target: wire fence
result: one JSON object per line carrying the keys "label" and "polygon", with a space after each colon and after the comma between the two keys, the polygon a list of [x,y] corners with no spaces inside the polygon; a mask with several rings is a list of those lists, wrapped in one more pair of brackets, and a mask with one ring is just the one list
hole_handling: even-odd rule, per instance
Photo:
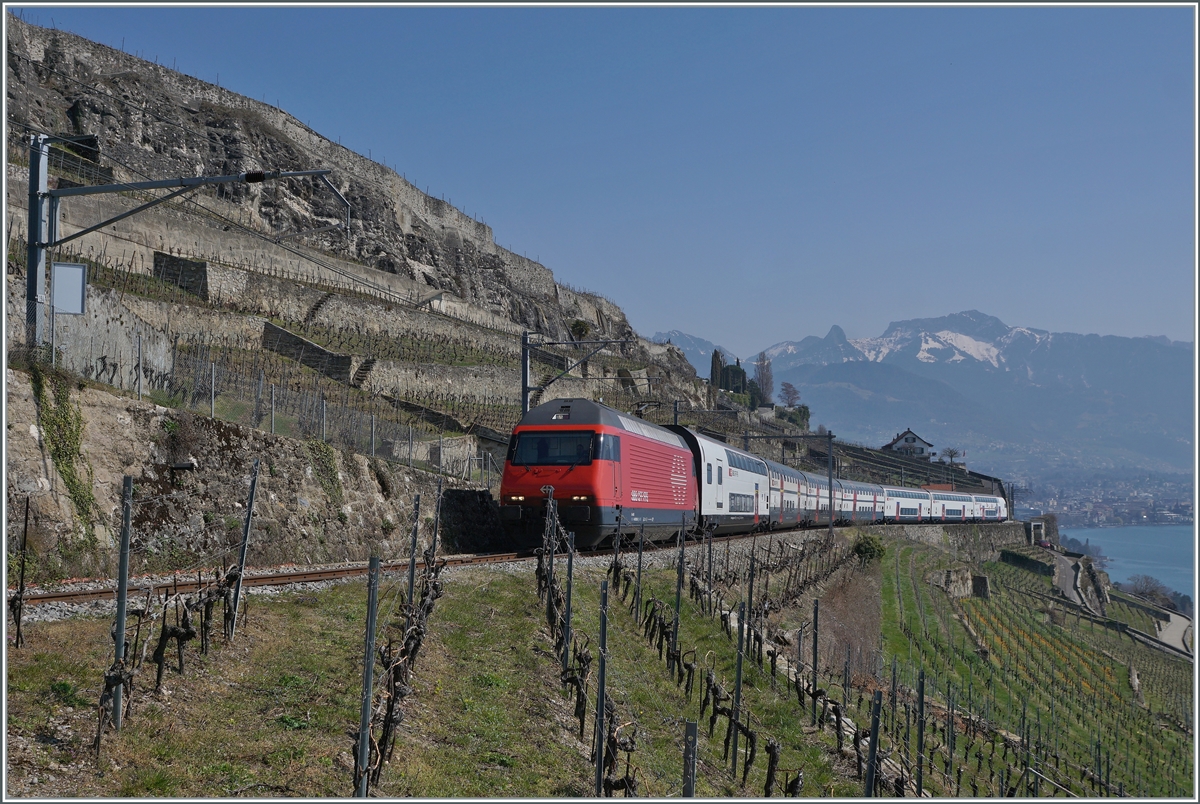
{"label": "wire fence", "polygon": [[9,366],[20,367],[35,363],[68,372],[83,379],[107,385],[168,408],[190,412],[298,439],[319,439],[346,451],[497,486],[503,459],[504,442],[488,431],[480,438],[481,420],[497,424],[519,416],[519,408],[481,401],[438,399],[431,394],[408,393],[399,398],[365,393],[273,353],[230,338],[202,342],[198,337],[170,339],[151,329],[120,339],[74,335],[60,315],[52,329],[57,335],[40,348],[15,347],[8,352]]}

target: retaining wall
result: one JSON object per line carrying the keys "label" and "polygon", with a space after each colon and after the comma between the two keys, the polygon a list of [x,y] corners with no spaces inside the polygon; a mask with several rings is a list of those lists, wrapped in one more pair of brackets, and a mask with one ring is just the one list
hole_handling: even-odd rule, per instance
{"label": "retaining wall", "polygon": [[872,526],[888,537],[920,542],[952,553],[959,559],[973,563],[999,560],[1001,548],[1026,544],[1024,523],[1017,522],[966,524],[897,524]]}

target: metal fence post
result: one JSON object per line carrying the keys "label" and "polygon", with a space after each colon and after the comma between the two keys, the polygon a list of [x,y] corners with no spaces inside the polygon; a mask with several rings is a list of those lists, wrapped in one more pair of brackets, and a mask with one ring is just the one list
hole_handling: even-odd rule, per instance
{"label": "metal fence post", "polygon": [[565,606],[565,622],[563,642],[562,671],[566,672],[569,665],[569,660],[572,636],[572,604],[573,582],[573,562],[575,547],[575,536],[573,532],[568,532],[568,555],[567,578]]}
{"label": "metal fence post", "polygon": [[813,606],[813,636],[812,655],[813,659],[812,674],[812,704],[811,725],[816,727],[817,721],[817,698],[816,691],[818,687],[818,667],[819,619],[819,600],[814,599]]}
{"label": "metal fence post", "polygon": [[921,668],[918,675],[917,708],[917,755],[916,778],[916,794],[919,798],[922,794],[924,756],[925,694],[925,670]]}
{"label": "metal fence post", "polygon": [[[747,627],[747,646],[753,645],[754,622],[755,618],[753,606],[753,599],[755,575],[756,563],[756,555],[752,548],[750,561],[748,582],[747,587],[747,599],[746,603],[747,611],[747,615],[750,621]],[[754,648],[751,647],[752,658],[754,655]]]}
{"label": "metal fence post", "polygon": [[378,580],[380,565],[379,556],[371,556],[369,563],[367,620],[364,647],[364,660],[360,723],[358,738],[356,770],[357,775],[355,797],[366,797],[369,775],[370,722],[373,697],[373,675],[375,655],[375,628]]}
{"label": "metal fence post", "polygon": [[[834,533],[834,517],[835,519],[833,488],[833,436],[832,432],[827,432],[828,444],[828,493],[829,515],[829,524],[828,535],[831,548],[833,543]],[[815,698],[814,700],[814,712],[815,710]]]}
{"label": "metal fence post", "polygon": [[697,756],[697,721],[685,720],[684,755],[683,784],[683,797],[695,797],[695,783]]}
{"label": "metal fence post", "polygon": [[732,770],[735,780],[737,775],[739,730],[738,725],[740,721],[740,707],[745,628],[745,602],[741,601],[739,605],[738,618],[738,642],[735,685],[731,722],[732,734]]}
{"label": "metal fence post", "polygon": [[230,630],[230,641],[235,635],[236,631],[237,617],[241,600],[241,594],[251,528],[256,488],[260,461],[256,458],[253,464],[247,508],[239,557],[239,570],[235,586],[233,602],[233,617]]}
{"label": "metal fence post", "polygon": [[433,525],[433,530],[431,538],[431,554],[436,558],[438,543],[440,523],[440,510],[443,496],[442,493],[442,477],[438,481],[435,502],[435,509]]}
{"label": "metal fence post", "polygon": [[[127,475],[123,477],[122,508],[122,525],[119,563],[116,626],[114,639],[116,660],[120,661],[125,658],[125,644],[128,574],[130,542],[132,497],[132,477]],[[113,696],[113,711],[112,715],[114,728],[119,731],[122,724],[123,707],[122,703],[123,685],[116,685]]]}
{"label": "metal fence post", "polygon": [[864,792],[864,797],[875,797],[875,785],[877,756],[879,737],[879,724],[882,701],[882,690],[876,690],[873,697],[871,721],[870,742],[869,740],[867,771]]}
{"label": "metal fence post", "polygon": [[635,606],[640,618],[642,599],[642,576],[643,560],[644,538],[644,521],[640,527],[639,536],[637,577],[635,597],[636,602]]}
{"label": "metal fence post", "polygon": [[407,606],[405,628],[405,639],[411,624],[414,608],[412,600],[414,594],[415,578],[415,568],[420,511],[420,493],[414,496],[414,520],[411,538],[410,556],[408,578],[408,589],[406,601]]}
{"label": "metal fence post", "polygon": [[137,398],[140,402],[142,398],[143,357],[142,342],[142,335],[138,332],[137,339]]}
{"label": "metal fence post", "polygon": [[713,533],[711,529],[705,528],[705,535],[707,536],[708,548],[707,583],[708,589],[708,616],[713,617],[715,607],[713,595],[714,593],[712,577],[713,561],[713,546],[712,541],[713,537]]}
{"label": "metal fence post", "polygon": [[210,362],[210,417],[215,419],[215,362]]}
{"label": "metal fence post", "polygon": [[271,383],[270,390],[271,401],[270,424],[270,431],[273,435],[275,432],[275,385]]}
{"label": "metal fence post", "polygon": [[604,579],[601,583],[600,630],[597,705],[595,721],[596,737],[595,794],[597,798],[603,796],[604,762],[606,733],[605,728],[606,670],[607,638],[608,586],[608,581]]}
{"label": "metal fence post", "polygon": [[678,651],[678,641],[681,599],[683,582],[683,571],[685,559],[685,542],[684,529],[685,519],[681,518],[681,527],[679,533],[680,550],[678,559],[676,599],[674,609],[674,615],[671,638],[671,650],[668,655],[668,670],[669,674],[673,672]]}

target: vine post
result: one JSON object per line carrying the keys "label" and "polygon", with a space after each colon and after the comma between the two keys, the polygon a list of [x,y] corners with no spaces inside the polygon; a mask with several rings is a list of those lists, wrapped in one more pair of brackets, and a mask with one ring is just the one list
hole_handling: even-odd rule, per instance
{"label": "vine post", "polygon": [[[132,477],[126,474],[123,478],[122,505],[122,525],[118,577],[116,624],[114,633],[115,651],[115,660],[119,662],[125,658],[125,639],[131,519],[132,497]],[[123,685],[118,685],[113,692],[113,724],[115,729],[119,731],[122,724],[122,703]]]}
{"label": "vine post", "polygon": [[877,773],[877,761],[879,737],[879,725],[882,702],[882,690],[874,691],[871,713],[871,726],[866,779],[864,789],[864,797],[875,797],[875,781]]}
{"label": "vine post", "polygon": [[372,556],[369,562],[367,616],[364,645],[364,660],[360,722],[355,770],[355,797],[366,797],[369,777],[370,730],[373,695],[373,676],[375,653],[375,626],[380,557]]}
{"label": "vine post", "polygon": [[414,594],[416,558],[418,534],[420,519],[420,493],[414,496],[413,528],[412,528],[408,574],[408,587],[406,603],[405,639],[411,626],[414,607],[413,598]]}
{"label": "vine post", "polygon": [[596,763],[595,768],[595,795],[600,798],[603,794],[604,766],[604,757],[606,736],[605,723],[606,673],[607,647],[608,581],[604,579],[601,583],[600,619],[600,641],[599,652],[597,706],[595,721]]}
{"label": "vine post", "polygon": [[738,618],[738,641],[735,685],[732,712],[732,762],[731,771],[736,780],[738,760],[738,746],[739,730],[736,725],[740,722],[740,712],[742,677],[742,669],[745,638],[745,624],[746,606],[743,600],[739,603]]}
{"label": "vine post", "polygon": [[925,672],[923,666],[919,672],[918,680],[917,721],[917,757],[916,780],[916,794],[919,798],[922,794],[924,751],[925,701]]}
{"label": "vine post", "polygon": [[644,538],[644,521],[640,528],[639,534],[638,553],[638,562],[636,586],[635,597],[635,610],[641,612],[642,596],[642,574],[643,560]]}
{"label": "vine post", "polygon": [[683,764],[683,798],[695,797],[695,784],[697,757],[698,725],[697,721],[685,720],[685,730]]}
{"label": "vine post", "polygon": [[565,607],[565,616],[563,638],[562,671],[565,675],[568,669],[572,637],[572,601],[573,579],[573,563],[575,548],[575,535],[573,531],[568,533],[567,580]]}
{"label": "vine post", "polygon": [[247,510],[239,556],[238,573],[234,591],[233,604],[234,617],[230,626],[230,641],[234,638],[236,632],[237,614],[241,600],[241,595],[250,535],[260,460],[256,457],[252,469]]}
{"label": "vine post", "polygon": [[812,656],[812,696],[811,725],[815,727],[817,724],[817,696],[816,692],[818,687],[818,653],[819,631],[819,600],[814,598],[813,605],[813,633]]}
{"label": "vine post", "polygon": [[681,519],[681,526],[679,532],[679,553],[677,571],[677,584],[673,623],[672,627],[670,652],[668,654],[668,672],[673,673],[678,649],[678,638],[685,555],[685,543],[686,539],[684,531],[686,520],[684,515]]}

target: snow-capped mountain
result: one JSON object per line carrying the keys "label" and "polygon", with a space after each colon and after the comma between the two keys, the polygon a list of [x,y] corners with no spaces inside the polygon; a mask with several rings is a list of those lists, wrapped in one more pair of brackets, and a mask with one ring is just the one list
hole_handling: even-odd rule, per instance
{"label": "snow-capped mountain", "polygon": [[791,381],[812,410],[814,426],[821,422],[845,437],[877,447],[908,426],[939,446],[970,447],[971,460],[981,471],[1038,473],[1039,468],[1131,466],[1168,471],[1187,471],[1191,464],[1194,399],[1193,344],[1156,337],[1134,338],[1063,333],[1007,325],[995,317],[973,310],[941,317],[892,322],[880,337],[848,340],[840,327],[833,326],[826,336],[779,343],[764,350],[772,359],[776,385]]}

